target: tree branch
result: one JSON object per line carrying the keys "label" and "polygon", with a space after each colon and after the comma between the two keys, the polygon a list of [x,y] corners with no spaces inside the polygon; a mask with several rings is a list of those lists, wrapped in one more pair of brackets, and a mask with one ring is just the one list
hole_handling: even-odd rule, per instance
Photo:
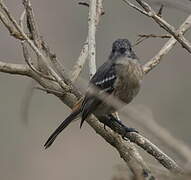
{"label": "tree branch", "polygon": [[182,46],[184,48],[189,52],[191,53],[191,46],[190,42],[186,39],[185,40],[184,36],[176,31],[175,28],[165,21],[164,19],[157,15],[157,14],[147,3],[142,0],[136,0],[139,5],[143,7],[143,9],[147,12],[147,16],[152,18],[157,24],[171,34]]}
{"label": "tree branch", "polygon": [[[144,68],[144,72],[147,73],[149,72],[158,65],[161,61],[164,55],[165,55],[174,47],[177,42],[177,40],[173,37],[169,40],[168,40],[158,53],[150,60],[145,64],[143,68]],[[191,16],[190,14],[180,27],[177,31],[178,34],[184,34],[191,26]]]}
{"label": "tree branch", "polygon": [[66,85],[56,72],[54,71],[48,62],[47,59],[38,48],[39,47],[36,47],[32,40],[31,41],[25,33],[24,33],[22,29],[18,24],[14,18],[8,10],[8,9],[1,0],[0,2],[0,6],[4,11],[17,30],[24,38],[29,45],[33,50],[39,57],[46,66],[47,68],[55,79],[56,79],[59,84],[66,92],[70,91],[70,87]]}
{"label": "tree branch", "polygon": [[191,46],[190,42],[186,39],[184,37],[182,34],[177,32],[173,26],[172,26],[164,20],[164,19],[157,15],[157,14],[147,3],[142,0],[136,0],[138,4],[142,7],[143,7],[144,11],[134,5],[127,0],[123,0],[125,3],[131,7],[132,7],[143,14],[153,19],[158,25],[164,29],[174,37],[182,46],[184,48],[190,53],[191,53]]}
{"label": "tree branch", "polygon": [[95,73],[96,71],[96,43],[95,39],[96,31],[96,12],[97,4],[97,0],[91,0],[90,3],[89,11],[88,24],[89,25],[88,28],[88,54],[89,64],[89,68],[90,80]]}
{"label": "tree branch", "polygon": [[11,74],[20,75],[31,76],[31,74],[30,70],[28,66],[24,64],[17,64],[7,63],[0,61],[0,72],[8,73]]}
{"label": "tree branch", "polygon": [[[72,82],[76,82],[75,81],[78,77],[82,70],[88,56],[88,37],[87,35],[86,41],[84,43],[81,51],[77,61],[76,60],[76,64],[73,67],[70,74],[71,80]],[[101,15],[104,15],[103,4],[102,6],[103,0],[98,0],[97,5],[96,14],[95,31],[96,31],[98,24],[99,24]],[[89,8],[89,3],[88,6]]]}

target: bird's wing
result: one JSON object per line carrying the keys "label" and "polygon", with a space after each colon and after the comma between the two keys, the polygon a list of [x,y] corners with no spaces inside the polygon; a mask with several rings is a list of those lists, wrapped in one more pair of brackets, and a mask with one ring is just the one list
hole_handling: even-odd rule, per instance
{"label": "bird's wing", "polygon": [[[114,89],[114,85],[116,78],[116,73],[114,64],[113,64],[109,61],[108,61],[102,65],[97,71],[90,81],[90,90],[92,86],[95,87],[96,91],[96,94],[98,94],[102,92],[109,94],[111,94],[112,93]],[[81,125],[81,127],[84,121],[88,116],[94,112],[101,102],[101,99],[97,98],[99,97],[87,91],[85,98],[82,104],[81,110],[82,114],[82,118]]]}

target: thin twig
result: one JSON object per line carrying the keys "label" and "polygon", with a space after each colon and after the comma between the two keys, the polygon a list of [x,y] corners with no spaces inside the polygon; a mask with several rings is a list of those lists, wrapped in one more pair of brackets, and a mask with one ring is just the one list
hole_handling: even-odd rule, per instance
{"label": "thin twig", "polygon": [[164,4],[161,4],[160,8],[157,14],[159,17],[162,17],[163,10],[164,8]]}
{"label": "thin twig", "polygon": [[79,96],[80,98],[81,94],[76,87],[75,87],[70,79],[66,73],[65,74],[64,68],[60,61],[57,58],[56,54],[52,52],[51,51],[47,43],[43,40],[42,41],[42,48],[46,54],[47,58],[48,56],[50,60],[56,71],[62,79],[70,88],[71,92],[75,94],[78,98]]}
{"label": "thin twig", "polygon": [[52,63],[56,70],[65,82],[66,83],[67,83],[66,74],[64,71],[64,70],[63,66],[57,58],[56,54],[52,52],[51,51],[48,45],[45,41],[46,40],[42,40],[42,48],[44,51],[47,57],[49,57]]}
{"label": "thin twig", "polygon": [[39,48],[41,47],[40,36],[38,29],[37,24],[35,20],[33,9],[31,4],[30,0],[23,0],[23,4],[25,8],[26,12],[27,26],[29,31],[31,35],[33,40],[34,40],[35,45]]}
{"label": "thin twig", "polygon": [[30,70],[28,66],[24,64],[20,64],[6,63],[2,61],[0,61],[0,72],[8,73],[11,74],[22,75],[31,76]]}
{"label": "thin twig", "polygon": [[142,10],[133,4],[131,3],[127,0],[121,0],[124,2],[129,6],[135,9],[141,13],[153,19],[158,25],[164,29],[174,37],[187,51],[191,53],[191,46],[190,42],[182,35],[183,34],[177,33],[176,29],[164,20],[164,19],[157,15],[157,14],[147,3],[142,0],[136,0],[138,4],[142,7],[143,7],[144,10]]}
{"label": "thin twig", "polygon": [[79,3],[77,4],[82,5],[88,7],[89,7],[89,3],[84,1],[77,2]]}
{"label": "thin twig", "polygon": [[[169,40],[168,40],[158,53],[150,60],[145,64],[143,68],[144,68],[144,72],[147,73],[149,72],[159,64],[163,58],[163,56],[167,54],[175,45],[177,42],[177,40],[173,37]],[[184,34],[191,26],[191,16],[190,14],[187,18],[179,28],[177,31],[178,34]]]}
{"label": "thin twig", "polygon": [[70,77],[72,78],[70,78],[72,82],[75,82],[76,78],[77,79],[81,72],[88,56],[88,39],[86,39],[85,43],[84,43],[81,51],[77,61],[76,62],[73,67],[70,74],[71,74]]}
{"label": "thin twig", "polygon": [[171,34],[182,46],[184,48],[189,52],[191,53],[191,44],[182,34],[178,33],[177,33],[176,29],[162,18],[159,16],[157,14],[147,3],[142,0],[136,0],[139,5],[147,12],[147,16],[152,18],[157,24]]}
{"label": "thin twig", "polygon": [[24,38],[29,45],[39,57],[40,57],[44,64],[46,64],[47,69],[49,70],[52,75],[57,81],[61,87],[66,91],[64,92],[69,92],[70,90],[70,89],[63,81],[59,76],[52,68],[47,61],[47,59],[42,53],[28,37],[23,31],[20,26],[19,26],[14,18],[8,10],[7,8],[1,0],[0,2],[0,6],[4,11],[7,15],[9,19],[13,24],[17,30]]}
{"label": "thin twig", "polygon": [[[30,56],[26,45],[24,39],[22,42],[21,40],[22,51],[23,49],[23,54],[25,61],[32,70],[40,76],[41,76],[49,80],[55,81],[56,80],[52,77],[43,73],[37,69],[36,68],[33,64],[33,63]],[[25,9],[21,15],[20,19],[19,20],[19,24],[22,30],[24,31],[23,22],[26,12]]]}
{"label": "thin twig", "polygon": [[32,60],[30,56],[26,45],[24,41],[21,42],[23,53],[23,54],[25,61],[32,70],[40,76],[46,79],[57,82],[56,79],[51,76],[47,75],[43,73],[37,69],[35,67],[33,64]]}
{"label": "thin twig", "polygon": [[[31,38],[36,46],[39,50],[40,52],[42,49],[41,36],[38,29],[37,22],[36,22],[34,13],[32,5],[30,1],[31,0],[23,0],[23,4],[25,8],[26,14],[26,22],[28,30],[31,36]],[[44,63],[41,59],[41,58],[37,53],[37,65],[36,69],[38,69],[43,73],[47,75],[49,75],[49,71]],[[23,31],[24,33],[24,30]]]}
{"label": "thin twig", "polygon": [[121,0],[131,7],[136,10],[145,15],[147,15],[147,12],[138,7],[132,3],[128,0]]}
{"label": "thin twig", "polygon": [[162,35],[148,34],[139,34],[137,39],[134,45],[133,43],[133,46],[136,46],[141,43],[145,40],[149,38],[161,38],[164,39],[173,37],[170,35]]}
{"label": "thin twig", "polygon": [[14,27],[3,14],[4,13],[0,12],[0,19],[1,21],[5,26],[9,32],[11,36],[15,37],[15,38],[20,40],[24,40],[24,38]]}

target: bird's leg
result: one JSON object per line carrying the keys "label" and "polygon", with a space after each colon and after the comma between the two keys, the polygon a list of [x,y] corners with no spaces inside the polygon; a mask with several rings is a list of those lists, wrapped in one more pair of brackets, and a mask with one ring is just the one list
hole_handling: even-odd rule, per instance
{"label": "bird's leg", "polygon": [[138,133],[138,131],[136,129],[132,128],[130,128],[126,126],[120,121],[113,116],[113,114],[110,114],[106,115],[98,117],[98,118],[100,121],[101,122],[104,124],[104,128],[106,129],[106,126],[110,127],[113,131],[121,135],[123,139],[127,140],[128,138],[126,137],[127,133],[135,132]]}
{"label": "bird's leg", "polygon": [[139,133],[135,128],[131,128],[124,125],[121,120],[120,120],[113,116],[113,114],[109,114],[111,115],[108,115],[110,119],[111,120],[117,122],[124,130],[124,134],[123,132],[122,138],[124,139],[126,135],[126,133],[135,132],[135,133]]}

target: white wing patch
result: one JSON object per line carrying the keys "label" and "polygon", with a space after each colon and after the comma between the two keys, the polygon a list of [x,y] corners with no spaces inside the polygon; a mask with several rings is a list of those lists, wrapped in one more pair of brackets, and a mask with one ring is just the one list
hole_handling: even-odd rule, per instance
{"label": "white wing patch", "polygon": [[111,80],[115,79],[116,77],[117,76],[113,75],[110,77],[106,78],[101,81],[95,83],[95,85],[100,85],[106,83]]}

